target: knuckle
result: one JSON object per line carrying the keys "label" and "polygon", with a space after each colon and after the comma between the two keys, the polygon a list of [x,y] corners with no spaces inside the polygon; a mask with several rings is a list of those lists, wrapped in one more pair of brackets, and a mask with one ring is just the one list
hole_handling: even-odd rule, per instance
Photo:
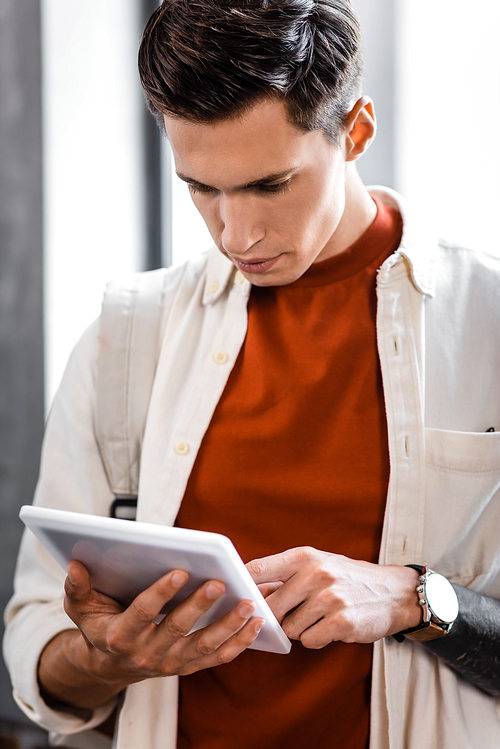
{"label": "knuckle", "polygon": [[155,659],[148,653],[142,653],[136,655],[134,659],[134,665],[139,671],[144,672],[149,674],[153,673],[157,673],[157,664]]}
{"label": "knuckle", "polygon": [[107,633],[106,640],[106,647],[108,651],[114,654],[120,655],[126,652],[123,641],[118,632],[112,631]]}
{"label": "knuckle", "polygon": [[344,610],[337,613],[335,617],[335,629],[337,633],[337,638],[347,643],[353,643],[356,639],[355,634],[354,619],[349,613]]}
{"label": "knuckle", "polygon": [[167,652],[163,651],[157,654],[155,662],[155,668],[158,675],[165,676],[180,675],[184,668],[189,666],[191,664],[185,662],[185,658],[182,657],[182,654],[170,648]]}
{"label": "knuckle", "polygon": [[331,581],[326,580],[324,585],[316,594],[317,601],[323,610],[329,611],[334,608],[337,610],[342,610],[342,602],[328,584]]}
{"label": "knuckle", "polygon": [[212,654],[216,648],[213,644],[208,642],[201,637],[196,644],[196,649],[199,654],[203,656]]}
{"label": "knuckle", "polygon": [[337,625],[343,629],[346,629],[352,626],[353,621],[351,616],[346,609],[342,609],[337,612],[335,617]]}
{"label": "knuckle", "polygon": [[214,603],[216,599],[207,598],[206,588],[202,588],[192,597],[192,607],[197,616],[199,616],[207,611],[208,608]]}
{"label": "knuckle", "polygon": [[229,663],[233,660],[235,656],[228,651],[221,650],[217,655],[216,659],[217,665],[224,665]]}
{"label": "knuckle", "polygon": [[349,614],[345,611],[341,611],[339,615],[341,629],[345,632],[347,636],[352,636],[355,628],[355,622],[354,617]]}
{"label": "knuckle", "polygon": [[150,611],[141,600],[140,597],[139,599],[135,599],[131,605],[133,612],[134,616],[141,622],[147,623],[152,621],[152,616]]}
{"label": "knuckle", "polygon": [[298,566],[303,569],[309,566],[317,553],[316,550],[309,546],[305,546],[301,547],[297,547],[287,550],[283,555],[284,561],[286,565]]}
{"label": "knuckle", "polygon": [[184,624],[173,616],[167,617],[165,621],[165,625],[171,637],[177,640],[185,636],[188,630]]}
{"label": "knuckle", "polygon": [[319,564],[316,568],[316,573],[319,578],[322,582],[328,583],[332,583],[333,577],[331,571],[323,566]]}
{"label": "knuckle", "polygon": [[308,561],[313,558],[316,552],[315,549],[309,546],[305,546],[303,547],[299,547],[291,550],[295,557],[302,561]]}
{"label": "knuckle", "polygon": [[267,566],[264,560],[258,559],[254,560],[247,564],[247,567],[250,573],[259,576],[263,575],[266,572]]}
{"label": "knuckle", "polygon": [[329,600],[336,597],[331,587],[334,583],[334,578],[329,570],[320,565],[314,565],[306,572],[305,579],[306,584],[312,585],[317,591],[317,596]]}

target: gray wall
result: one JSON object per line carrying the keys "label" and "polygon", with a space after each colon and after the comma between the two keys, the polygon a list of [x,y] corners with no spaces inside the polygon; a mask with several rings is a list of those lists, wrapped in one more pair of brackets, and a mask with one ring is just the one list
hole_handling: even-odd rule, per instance
{"label": "gray wall", "polygon": [[[22,526],[17,516],[20,505],[31,502],[38,469],[43,419],[42,199],[40,52],[40,15],[39,0],[0,0],[0,531],[1,535],[0,550],[0,607],[2,611],[11,594],[13,572]],[[22,717],[12,699],[10,683],[2,660],[0,666],[0,719]]]}
{"label": "gray wall", "polygon": [[364,93],[370,96],[374,102],[378,125],[377,137],[367,153],[360,159],[358,167],[365,184],[380,184],[395,188],[395,157],[394,140],[395,136],[394,107],[396,52],[395,46],[396,0],[352,0],[352,4],[361,23],[365,62]]}

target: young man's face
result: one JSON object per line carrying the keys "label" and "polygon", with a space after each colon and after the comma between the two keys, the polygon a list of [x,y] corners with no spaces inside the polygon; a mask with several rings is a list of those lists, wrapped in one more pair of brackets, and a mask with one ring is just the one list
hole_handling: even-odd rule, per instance
{"label": "young man's face", "polygon": [[229,258],[252,284],[263,286],[288,284],[300,277],[313,263],[327,258],[345,249],[335,235],[344,211],[346,159],[344,144],[332,145],[323,131],[304,132],[289,123],[283,104],[276,100],[262,100],[239,118],[210,124],[196,124],[183,119],[165,117],[166,130],[173,152],[177,174],[188,184],[194,201],[220,251]]}

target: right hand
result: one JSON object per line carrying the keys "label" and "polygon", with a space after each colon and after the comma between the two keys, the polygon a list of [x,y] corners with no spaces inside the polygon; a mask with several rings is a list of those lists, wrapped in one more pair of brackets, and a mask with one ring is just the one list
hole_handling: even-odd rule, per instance
{"label": "right hand", "polygon": [[[224,585],[219,581],[207,581],[167,615],[159,625],[153,622],[164,606],[187,582],[188,574],[181,570],[173,570],[143,592],[125,609],[114,600],[95,591],[91,587],[88,571],[81,562],[73,561],[68,566],[68,576],[65,582],[64,610],[80,630],[81,636],[72,638],[71,647],[65,647],[64,658],[81,677],[81,688],[87,682],[91,693],[94,682],[100,697],[100,704],[132,683],[155,677],[190,674],[199,670],[230,662],[255,640],[264,623],[262,618],[251,619],[255,609],[255,602],[248,600],[240,601],[234,609],[209,626],[187,635],[201,615],[207,611],[224,592]],[[54,652],[45,661],[41,660],[40,679],[43,688],[56,698],[61,699],[60,688],[49,672],[55,670]],[[77,707],[86,707],[95,702],[90,697],[70,701]]]}

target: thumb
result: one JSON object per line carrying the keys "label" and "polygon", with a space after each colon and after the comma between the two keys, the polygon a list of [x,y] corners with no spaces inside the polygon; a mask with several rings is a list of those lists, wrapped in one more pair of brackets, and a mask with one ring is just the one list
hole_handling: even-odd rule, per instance
{"label": "thumb", "polygon": [[91,596],[92,592],[89,573],[84,565],[80,561],[72,560],[68,565],[67,569],[68,573],[64,585],[65,593],[70,602],[77,603],[86,601]]}

